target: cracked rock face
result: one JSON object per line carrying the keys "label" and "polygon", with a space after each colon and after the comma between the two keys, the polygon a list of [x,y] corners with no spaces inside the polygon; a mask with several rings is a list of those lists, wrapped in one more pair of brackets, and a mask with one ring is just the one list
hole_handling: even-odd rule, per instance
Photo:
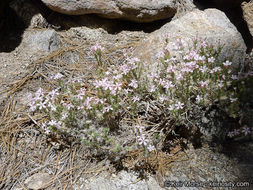
{"label": "cracked rock face", "polygon": [[157,20],[170,18],[174,16],[177,10],[177,4],[178,4],[176,0],[116,0],[42,0],[43,3],[53,10],[60,13],[71,15],[97,14],[103,17],[110,18],[115,18],[129,20],[137,22],[151,22]]}

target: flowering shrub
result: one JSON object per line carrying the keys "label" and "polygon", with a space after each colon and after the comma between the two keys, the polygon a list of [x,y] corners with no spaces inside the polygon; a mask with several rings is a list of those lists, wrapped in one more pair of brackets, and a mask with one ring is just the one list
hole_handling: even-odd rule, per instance
{"label": "flowering shrub", "polygon": [[[132,57],[131,53],[125,52],[124,55],[126,61],[118,65],[112,65],[99,72],[96,80],[88,84],[80,80],[65,80],[63,75],[58,74],[51,78],[58,83],[58,87],[48,92],[40,88],[36,93],[30,106],[30,111],[34,111],[39,110],[47,114],[49,120],[41,125],[47,134],[54,133],[65,135],[70,135],[79,138],[91,147],[106,150],[121,150],[126,147],[141,147],[150,152],[157,148],[160,141],[167,135],[174,132],[174,126],[179,125],[190,127],[194,125],[194,113],[203,112],[203,107],[207,107],[217,102],[228,107],[231,113],[236,113],[238,110],[238,94],[237,89],[232,86],[240,77],[232,72],[232,62],[228,60],[220,61],[218,58],[222,48],[216,48],[204,42],[195,42],[193,48],[187,49],[187,43],[179,39],[174,44],[174,49],[180,53],[176,56],[171,56],[168,47],[168,39],[164,51],[157,53],[160,69],[156,71],[149,71],[147,75],[143,73],[144,68],[148,68],[148,65],[142,64],[138,58]],[[97,44],[91,48],[99,65],[102,65],[102,54],[103,48]],[[159,118],[160,122],[154,122],[154,115],[160,115],[157,113],[162,113],[162,118]],[[162,127],[171,125],[167,132],[163,132]]]}

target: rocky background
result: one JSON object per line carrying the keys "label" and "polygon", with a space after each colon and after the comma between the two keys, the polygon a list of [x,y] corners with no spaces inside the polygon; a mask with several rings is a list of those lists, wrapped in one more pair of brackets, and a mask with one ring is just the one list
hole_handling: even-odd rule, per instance
{"label": "rocky background", "polygon": [[[225,119],[218,113],[214,116],[206,116],[210,131],[203,127],[202,132],[206,140],[198,148],[193,144],[184,149],[175,147],[172,152],[159,155],[155,160],[166,160],[166,164],[161,164],[164,168],[162,172],[157,172],[160,168],[147,174],[127,161],[122,165],[110,162],[105,159],[98,162],[95,158],[91,158],[79,147],[69,147],[64,149],[56,142],[52,142],[40,133],[36,126],[36,120],[31,119],[29,115],[22,116],[26,108],[28,92],[35,92],[40,85],[48,85],[50,81],[47,76],[59,72],[65,72],[72,76],[82,75],[87,76],[89,70],[93,68],[95,61],[89,54],[89,47],[98,42],[106,49],[107,62],[118,63],[124,58],[120,50],[134,48],[134,55],[151,65],[155,63],[155,55],[160,50],[164,35],[168,35],[170,40],[181,38],[188,41],[197,36],[215,44],[220,43],[224,44],[222,55],[232,55],[234,63],[253,61],[253,0],[137,0],[12,0],[0,0],[0,7],[0,135],[0,189],[89,189],[93,190],[130,189],[164,189],[164,181],[187,181],[191,182],[208,181],[234,181],[249,182],[251,186],[241,189],[253,189],[253,150],[252,135],[244,138],[231,141],[222,138],[226,130],[221,120],[228,126],[233,125],[237,122]],[[253,121],[253,112],[252,89],[249,88],[245,103],[248,117],[242,122],[252,125]],[[194,187],[190,189],[207,189],[199,187]],[[168,188],[172,189],[184,189],[182,188]]]}

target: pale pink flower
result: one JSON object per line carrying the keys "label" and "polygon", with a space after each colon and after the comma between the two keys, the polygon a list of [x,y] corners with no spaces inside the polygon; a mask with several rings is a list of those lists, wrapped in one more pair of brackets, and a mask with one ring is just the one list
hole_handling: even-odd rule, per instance
{"label": "pale pink flower", "polygon": [[53,75],[53,79],[56,80],[60,79],[64,76],[60,73],[57,73],[54,77]]}
{"label": "pale pink flower", "polygon": [[117,74],[119,75],[113,76],[113,79],[118,80],[122,78],[123,77],[122,74]]}
{"label": "pale pink flower", "polygon": [[197,54],[194,56],[194,60],[197,61],[204,61],[205,59],[205,57],[203,56],[199,56],[201,55]]}
{"label": "pale pink flower", "polygon": [[137,88],[138,86],[138,82],[134,79],[130,81],[132,82],[128,85],[134,88]]}
{"label": "pale pink flower", "polygon": [[208,67],[207,69],[206,65],[203,66],[199,68],[202,73],[204,73],[208,71]]}
{"label": "pale pink flower", "polygon": [[30,106],[29,111],[34,112],[36,110],[37,106],[36,107],[35,102],[33,102],[29,104],[29,108]]}
{"label": "pale pink flower", "polygon": [[145,130],[145,127],[140,125],[136,125],[135,127],[139,130],[140,134],[141,133]]}
{"label": "pale pink flower", "polygon": [[100,104],[98,103],[104,104],[105,103],[105,99],[95,98],[94,99],[94,103],[96,104]]}
{"label": "pale pink flower", "polygon": [[249,72],[245,73],[245,76],[246,78],[250,76],[253,76],[253,71],[247,71]]}
{"label": "pale pink flower", "polygon": [[84,88],[79,89],[81,90],[77,90],[78,94],[76,96],[77,99],[82,100],[83,100],[84,94],[85,96],[86,89]]}
{"label": "pale pink flower", "polygon": [[48,93],[48,96],[52,96],[51,97],[52,100],[56,98],[59,94],[58,89],[55,89],[51,91]]}
{"label": "pale pink flower", "polygon": [[159,51],[156,55],[157,58],[159,59],[164,58],[165,54],[163,51]]}
{"label": "pale pink flower", "polygon": [[102,51],[105,49],[102,47],[97,43],[95,45],[90,48],[90,50],[93,52]]}
{"label": "pale pink flower", "polygon": [[217,84],[219,88],[225,87],[223,86],[225,85],[221,82]]}
{"label": "pale pink flower", "polygon": [[175,108],[178,109],[183,109],[184,103],[181,103],[179,100],[179,102],[175,104]]}
{"label": "pale pink flower", "polygon": [[235,136],[233,132],[230,132],[226,135],[231,138]]}
{"label": "pale pink flower", "polygon": [[223,63],[224,66],[228,66],[232,65],[232,62],[231,62],[227,60],[228,61],[224,62]]}
{"label": "pale pink flower", "polygon": [[44,108],[46,108],[45,102],[40,102],[36,105],[40,107],[39,108],[40,110]]}
{"label": "pale pink flower", "polygon": [[106,113],[112,111],[113,109],[111,105],[104,107],[102,113]]}
{"label": "pale pink flower", "polygon": [[201,87],[206,87],[209,83],[209,81],[200,81],[199,83]]}
{"label": "pale pink flower", "polygon": [[167,81],[162,84],[165,89],[174,88],[175,87],[171,81]]}
{"label": "pale pink flower", "polygon": [[130,73],[128,72],[132,69],[131,68],[129,65],[125,64],[121,65],[120,64],[119,68],[122,73],[122,74],[126,75],[128,73]]}
{"label": "pale pink flower", "polygon": [[176,50],[180,50],[181,48],[179,43],[172,42],[173,49]]}
{"label": "pale pink flower", "polygon": [[139,62],[140,62],[140,59],[135,57],[131,58],[127,61],[132,65],[134,65]]}
{"label": "pale pink flower", "polygon": [[164,95],[160,95],[159,98],[160,102],[162,102],[162,103],[168,98]]}
{"label": "pale pink flower", "polygon": [[179,81],[183,80],[183,75],[181,73],[177,73],[175,77],[177,78],[175,79]]}
{"label": "pale pink flower", "polygon": [[51,109],[52,111],[56,111],[56,106],[50,102],[49,101],[48,105]]}
{"label": "pale pink flower", "polygon": [[147,140],[145,134],[140,134],[142,135],[138,136],[137,137],[139,144],[139,145],[143,145],[146,146],[149,141]]}
{"label": "pale pink flower", "polygon": [[132,99],[133,102],[137,102],[141,99],[140,98],[139,96],[136,96],[132,97]]}
{"label": "pale pink flower", "polygon": [[48,125],[55,126],[57,125],[57,121],[55,120],[50,120],[52,121],[48,122]]}
{"label": "pale pink flower", "polygon": [[251,133],[251,132],[250,128],[245,125],[242,130],[242,132],[243,132],[245,136]]}
{"label": "pale pink flower", "polygon": [[156,149],[155,148],[153,145],[148,145],[147,148],[148,151],[151,152]]}
{"label": "pale pink flower", "polygon": [[212,69],[213,72],[217,72],[223,70],[219,67],[216,67]]}
{"label": "pale pink flower", "polygon": [[65,104],[66,109],[69,110],[73,108],[74,108],[73,104],[69,103],[70,104]]}
{"label": "pale pink flower", "polygon": [[66,112],[65,111],[62,115],[61,120],[65,120],[68,116],[68,113]]}
{"label": "pale pink flower", "polygon": [[169,65],[167,68],[167,72],[170,73],[175,73],[176,69],[176,66]]}
{"label": "pale pink flower", "polygon": [[168,110],[173,111],[175,108],[175,106],[173,105],[169,105],[169,106]]}
{"label": "pale pink flower", "polygon": [[237,101],[237,98],[230,98],[230,101],[233,102]]}
{"label": "pale pink flower", "polygon": [[199,103],[204,99],[199,95],[197,95],[196,100],[197,103]]}
{"label": "pale pink flower", "polygon": [[35,101],[37,100],[40,100],[43,95],[44,97],[44,90],[41,88],[39,88],[35,93],[35,99],[34,97]]}
{"label": "pale pink flower", "polygon": [[154,84],[151,84],[150,88],[148,90],[150,93],[155,92],[157,88],[156,87]]}
{"label": "pale pink flower", "polygon": [[210,63],[214,63],[215,62],[215,58],[214,57],[210,57],[209,59],[208,57],[208,62]]}
{"label": "pale pink flower", "polygon": [[238,129],[234,129],[233,133],[235,134],[233,135],[239,135],[240,134],[240,130]]}
{"label": "pale pink flower", "polygon": [[91,100],[92,102],[94,98],[92,97],[87,97],[83,105],[85,107],[88,109],[89,109],[93,108],[91,106]]}

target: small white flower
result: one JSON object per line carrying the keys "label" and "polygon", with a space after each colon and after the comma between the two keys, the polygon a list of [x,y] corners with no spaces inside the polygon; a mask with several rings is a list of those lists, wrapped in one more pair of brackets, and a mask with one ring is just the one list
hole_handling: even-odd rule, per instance
{"label": "small white flower", "polygon": [[45,103],[46,102],[39,102],[37,105],[37,107],[38,105],[40,110],[44,108],[46,108]]}
{"label": "small white flower", "polygon": [[169,111],[173,111],[175,108],[175,106],[173,105],[169,105],[169,109],[168,107]]}
{"label": "small white flower", "polygon": [[221,88],[225,85],[221,82],[217,84],[219,88]]}
{"label": "small white flower", "polygon": [[157,58],[159,59],[164,58],[165,54],[163,51],[159,51],[156,55]]}
{"label": "small white flower", "polygon": [[65,120],[68,116],[68,113],[66,112],[65,111],[62,115],[61,120]]}
{"label": "small white flower", "polygon": [[208,57],[208,62],[210,63],[214,63],[215,62],[215,58],[214,57],[210,57],[209,59]]}
{"label": "small white flower", "polygon": [[140,97],[138,96],[134,96],[133,98],[132,96],[132,101],[135,102],[140,100]]}
{"label": "small white flower", "polygon": [[150,88],[147,90],[151,93],[156,91],[156,86],[153,84],[151,84]]}
{"label": "small white flower", "polygon": [[236,80],[238,80],[238,76],[237,75],[233,75],[232,74],[231,79]]}
{"label": "small white flower", "polygon": [[147,140],[145,134],[140,134],[142,135],[138,136],[137,137],[139,144],[139,145],[143,145],[146,146],[149,141]]}
{"label": "small white flower", "polygon": [[57,73],[53,78],[55,80],[61,79],[63,76],[61,73]]}
{"label": "small white flower", "polygon": [[230,98],[230,101],[233,102],[237,101],[237,98]]}
{"label": "small white flower", "polygon": [[30,112],[34,112],[36,110],[37,106],[36,107],[35,102],[31,102],[33,103],[29,104],[29,108],[30,106],[29,110]]}
{"label": "small white flower", "polygon": [[110,104],[109,106],[105,107],[104,107],[102,112],[105,113],[109,112],[114,109],[112,107]]}
{"label": "small white flower", "polygon": [[156,149],[155,148],[153,145],[148,145],[147,148],[149,152],[151,152]]}
{"label": "small white flower", "polygon": [[224,62],[223,63],[224,66],[228,66],[232,65],[232,62],[231,62],[227,60],[228,61]]}
{"label": "small white flower", "polygon": [[138,83],[134,78],[129,85],[130,86],[134,88],[137,88],[138,87]]}
{"label": "small white flower", "polygon": [[181,103],[179,100],[179,102],[175,104],[175,108],[178,109],[183,109],[184,103]]}
{"label": "small white flower", "polygon": [[102,51],[105,49],[102,47],[97,43],[95,45],[90,48],[90,50],[93,52]]}
{"label": "small white flower", "polygon": [[197,95],[196,99],[197,103],[200,103],[201,102],[203,98],[199,95]]}
{"label": "small white flower", "polygon": [[212,72],[217,72],[222,70],[220,67],[216,67],[212,69]]}
{"label": "small white flower", "polygon": [[52,121],[48,122],[48,125],[55,126],[57,125],[57,122],[54,120],[50,120]]}
{"label": "small white flower", "polygon": [[144,130],[145,128],[146,127],[139,125],[134,126],[138,129],[141,134]]}

